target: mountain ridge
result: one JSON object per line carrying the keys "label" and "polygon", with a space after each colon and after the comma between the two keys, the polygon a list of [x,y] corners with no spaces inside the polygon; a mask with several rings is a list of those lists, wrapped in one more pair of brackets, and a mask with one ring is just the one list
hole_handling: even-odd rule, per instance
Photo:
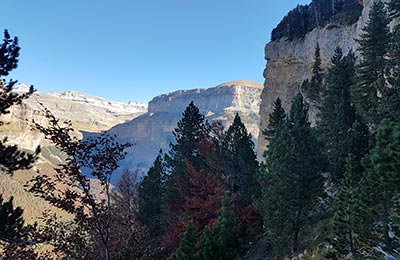
{"label": "mountain ridge", "polygon": [[[109,133],[117,136],[117,140],[122,143],[128,142],[134,145],[128,149],[127,158],[121,162],[122,168],[133,169],[139,168],[145,172],[151,165],[161,148],[166,153],[169,148],[169,144],[174,142],[172,132],[176,127],[177,123],[181,118],[183,112],[191,101],[197,106],[202,114],[204,114],[207,120],[212,121],[219,120],[226,128],[232,122],[236,113],[240,115],[249,132],[255,137],[258,137],[259,121],[260,119],[258,114],[259,106],[261,101],[260,97],[262,89],[262,84],[257,82],[240,80],[226,82],[210,88],[202,88],[186,90],[179,90],[154,97],[149,103],[148,108],[148,112],[130,121],[117,125],[109,130]],[[121,171],[118,171],[116,178],[120,175]],[[254,138],[253,141],[258,141]]]}

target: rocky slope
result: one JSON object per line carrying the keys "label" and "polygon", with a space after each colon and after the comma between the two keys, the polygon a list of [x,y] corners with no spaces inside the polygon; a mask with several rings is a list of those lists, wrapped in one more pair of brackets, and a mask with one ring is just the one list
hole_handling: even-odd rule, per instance
{"label": "rocky slope", "polygon": [[161,147],[165,153],[169,147],[169,143],[173,141],[172,131],[176,126],[177,122],[181,119],[182,113],[191,101],[200,109],[201,113],[205,114],[208,120],[220,120],[225,125],[229,125],[232,121],[236,112],[239,113],[245,125],[255,138],[258,136],[259,117],[258,113],[262,88],[262,84],[249,81],[234,81],[227,82],[212,88],[188,90],[182,90],[167,94],[158,96],[148,103],[148,113],[140,116],[130,121],[116,126],[111,129],[109,133],[116,134],[120,142],[128,142],[133,144],[133,147],[129,149],[129,153],[121,168],[133,169],[138,168],[146,169],[150,167]]}
{"label": "rocky slope", "polygon": [[[317,42],[320,46],[322,65],[325,69],[330,66],[330,60],[336,47],[342,47],[344,54],[351,50],[357,52],[357,44],[356,40],[360,34],[362,29],[365,25],[368,18],[368,14],[373,2],[379,0],[364,0],[362,14],[357,23],[345,26],[340,24],[330,23],[323,27],[318,27],[306,34],[304,38],[300,38],[289,40],[285,37],[268,43],[265,47],[265,57],[267,64],[264,73],[265,82],[263,91],[261,97],[262,100],[260,108],[260,129],[267,128],[269,115],[272,112],[273,104],[277,97],[281,98],[285,110],[288,111],[293,97],[300,91],[300,86],[304,80],[311,77],[311,70],[314,59],[314,53]],[[257,150],[259,157],[266,148],[266,142],[262,136],[259,136],[259,144]],[[314,106],[310,108],[310,119],[315,124],[316,115],[317,111]]]}

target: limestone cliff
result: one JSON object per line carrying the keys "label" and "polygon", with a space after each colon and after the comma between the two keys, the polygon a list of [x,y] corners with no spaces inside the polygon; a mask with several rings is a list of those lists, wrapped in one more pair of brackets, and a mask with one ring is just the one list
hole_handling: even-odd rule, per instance
{"label": "limestone cliff", "polygon": [[[177,122],[181,119],[182,113],[191,101],[199,108],[201,113],[205,114],[208,120],[219,120],[226,126],[232,122],[236,111],[240,115],[249,132],[256,138],[258,135],[260,95],[262,90],[262,84],[249,81],[231,81],[212,88],[188,90],[182,90],[163,95],[158,96],[149,102],[147,113],[128,122],[116,126],[109,131],[112,134],[116,134],[120,142],[128,142],[133,144],[133,147],[129,149],[127,158],[122,163],[122,168],[134,169],[139,168],[146,169],[150,167],[154,160],[160,148],[166,153],[170,144],[173,140],[172,132],[176,127]],[[118,174],[114,177],[118,180]]]}
{"label": "limestone cliff", "polygon": [[[358,46],[356,40],[359,36],[368,19],[368,14],[373,2],[379,0],[364,0],[362,13],[357,22],[351,25],[346,25],[330,23],[322,27],[318,27],[309,32],[302,38],[289,39],[285,37],[269,42],[265,47],[265,58],[268,62],[264,71],[264,88],[261,96],[260,117],[260,129],[267,128],[269,115],[272,112],[273,104],[277,97],[281,98],[284,109],[289,112],[290,105],[293,98],[300,90],[300,86],[304,80],[311,77],[311,68],[314,61],[314,55],[316,43],[319,43],[321,52],[322,66],[327,69],[330,65],[330,60],[336,47],[341,47],[345,54],[351,50],[357,53]],[[260,134],[258,144],[257,153],[260,158],[266,147],[266,141]],[[317,111],[315,107],[311,107],[310,112],[311,123],[315,123]]]}

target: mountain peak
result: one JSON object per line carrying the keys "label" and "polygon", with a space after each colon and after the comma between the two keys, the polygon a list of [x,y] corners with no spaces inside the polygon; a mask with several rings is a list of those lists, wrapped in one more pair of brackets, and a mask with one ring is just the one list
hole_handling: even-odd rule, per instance
{"label": "mountain peak", "polygon": [[263,88],[263,84],[261,83],[248,80],[235,80],[226,82],[223,83],[218,85],[217,87],[232,86],[246,86],[256,88]]}

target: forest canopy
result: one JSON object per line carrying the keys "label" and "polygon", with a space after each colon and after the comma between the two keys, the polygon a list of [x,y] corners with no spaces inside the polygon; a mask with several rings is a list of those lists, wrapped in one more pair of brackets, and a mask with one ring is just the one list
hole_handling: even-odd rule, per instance
{"label": "forest canopy", "polygon": [[346,25],[350,25],[356,22],[361,14],[362,7],[357,0],[314,0],[308,5],[299,5],[287,14],[272,32],[271,37],[272,41],[286,37],[291,40],[298,38],[304,37],[306,33],[312,31],[315,27],[324,26],[331,23]]}

